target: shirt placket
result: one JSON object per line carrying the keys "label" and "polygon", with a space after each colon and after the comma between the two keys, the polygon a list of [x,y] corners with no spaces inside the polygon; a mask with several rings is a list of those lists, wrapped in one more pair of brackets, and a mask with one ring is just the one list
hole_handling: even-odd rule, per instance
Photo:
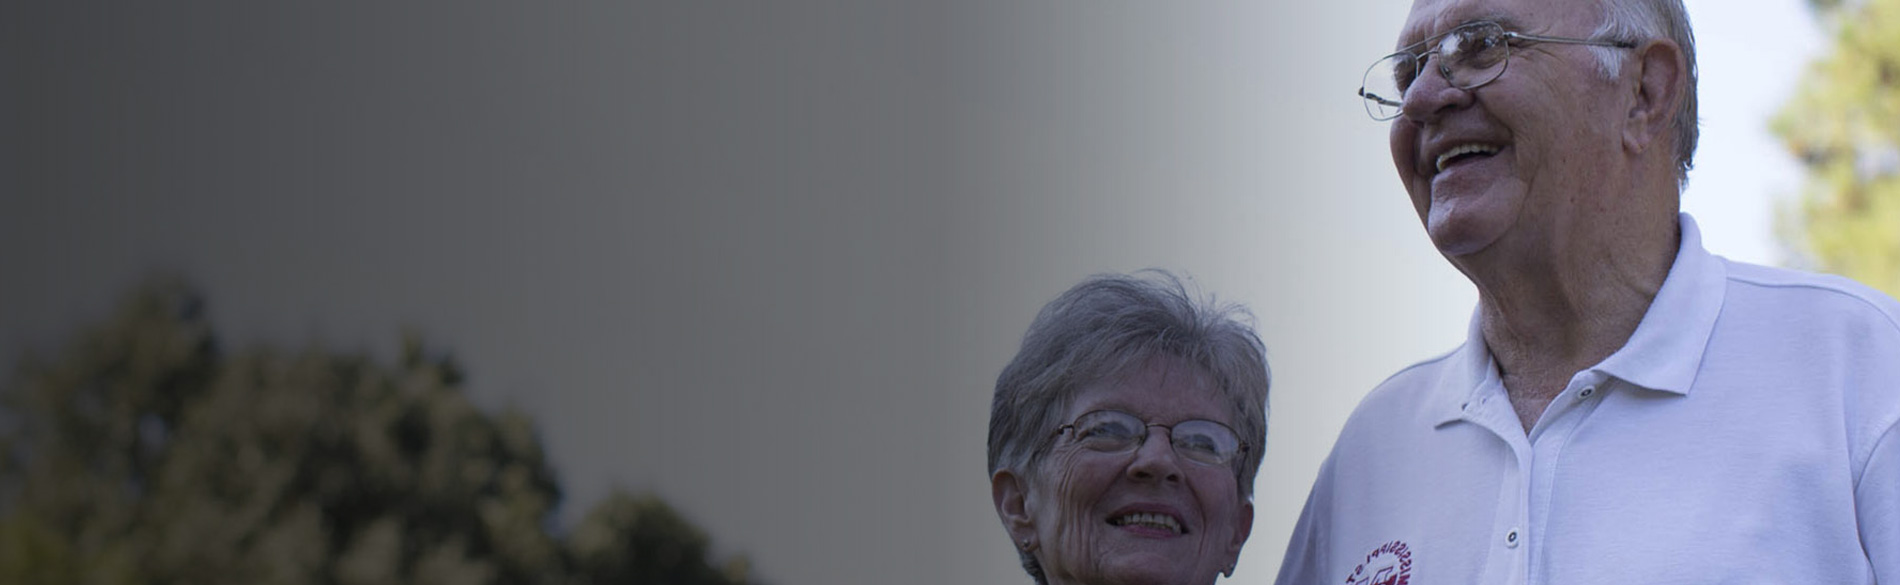
{"label": "shirt placket", "polygon": [[1571,439],[1600,402],[1610,380],[1597,371],[1584,371],[1574,376],[1562,394],[1555,398],[1533,428],[1529,437],[1532,453],[1528,491],[1528,531],[1522,535],[1530,552],[1527,583],[1538,585],[1549,583],[1551,579],[1544,571],[1546,537],[1549,520],[1555,512],[1553,495],[1557,487],[1555,479],[1562,456]]}
{"label": "shirt placket", "polygon": [[1532,449],[1500,382],[1494,374],[1483,383],[1470,401],[1464,404],[1464,419],[1489,431],[1510,447],[1510,455],[1499,463],[1497,501],[1489,536],[1486,540],[1486,559],[1479,583],[1490,585],[1513,585],[1522,583],[1526,565],[1521,531],[1528,508],[1528,470],[1531,470]]}
{"label": "shirt placket", "polygon": [[1501,462],[1505,467],[1499,474],[1498,503],[1487,548],[1487,560],[1481,583],[1501,585],[1542,583],[1546,580],[1540,576],[1538,557],[1543,545],[1544,527],[1550,514],[1553,478],[1564,447],[1599,399],[1604,384],[1601,374],[1587,371],[1574,376],[1562,394],[1554,399],[1527,436],[1523,430],[1500,382],[1494,377],[1488,379],[1464,409],[1465,419],[1487,429],[1511,447],[1512,460]]}

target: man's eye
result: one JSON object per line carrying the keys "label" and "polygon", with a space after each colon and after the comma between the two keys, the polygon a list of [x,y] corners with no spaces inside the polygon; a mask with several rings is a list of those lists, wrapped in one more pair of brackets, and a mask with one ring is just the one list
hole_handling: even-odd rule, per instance
{"label": "man's eye", "polygon": [[1461,47],[1461,51],[1454,60],[1458,63],[1460,67],[1476,69],[1491,67],[1504,59],[1507,51],[1508,39],[1500,35],[1487,35],[1479,37],[1474,37]]}
{"label": "man's eye", "polygon": [[1497,35],[1485,35],[1473,38],[1468,41],[1465,50],[1472,55],[1478,55],[1485,54],[1503,47],[1506,41],[1504,37]]}
{"label": "man's eye", "polygon": [[1401,60],[1394,68],[1392,75],[1396,85],[1401,92],[1407,89],[1415,80],[1418,68],[1418,62],[1415,58]]}

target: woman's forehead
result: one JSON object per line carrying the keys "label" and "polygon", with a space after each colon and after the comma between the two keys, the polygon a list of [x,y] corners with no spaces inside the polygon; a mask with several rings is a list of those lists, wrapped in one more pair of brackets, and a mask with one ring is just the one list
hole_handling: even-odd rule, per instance
{"label": "woman's forehead", "polygon": [[1172,411],[1189,411],[1198,416],[1228,416],[1219,397],[1218,387],[1212,374],[1199,365],[1173,355],[1162,354],[1129,361],[1124,367],[1080,388],[1070,409],[1072,415],[1103,409],[1123,410],[1137,415],[1157,415]]}

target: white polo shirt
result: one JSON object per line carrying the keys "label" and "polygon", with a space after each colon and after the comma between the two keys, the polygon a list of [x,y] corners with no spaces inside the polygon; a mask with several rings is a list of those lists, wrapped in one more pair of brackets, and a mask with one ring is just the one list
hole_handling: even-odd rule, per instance
{"label": "white polo shirt", "polygon": [[1514,413],[1474,316],[1467,341],[1454,353],[1404,369],[1373,390],[1350,417],[1316,480],[1279,574],[1279,584],[1579,584],[1900,583],[1900,330],[1900,302],[1845,279],[1731,262],[1704,252],[1694,221],[1681,215],[1681,246],[1667,279],[1628,343],[1598,365],[1576,374],[1527,435]]}

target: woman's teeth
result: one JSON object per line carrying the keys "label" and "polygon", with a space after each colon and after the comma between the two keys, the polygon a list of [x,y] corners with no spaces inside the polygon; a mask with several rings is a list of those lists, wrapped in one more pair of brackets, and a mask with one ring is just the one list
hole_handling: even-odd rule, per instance
{"label": "woman's teeth", "polygon": [[1178,521],[1174,518],[1165,514],[1149,513],[1134,513],[1111,519],[1111,524],[1118,526],[1136,525],[1167,530],[1175,534],[1181,534],[1182,530]]}

